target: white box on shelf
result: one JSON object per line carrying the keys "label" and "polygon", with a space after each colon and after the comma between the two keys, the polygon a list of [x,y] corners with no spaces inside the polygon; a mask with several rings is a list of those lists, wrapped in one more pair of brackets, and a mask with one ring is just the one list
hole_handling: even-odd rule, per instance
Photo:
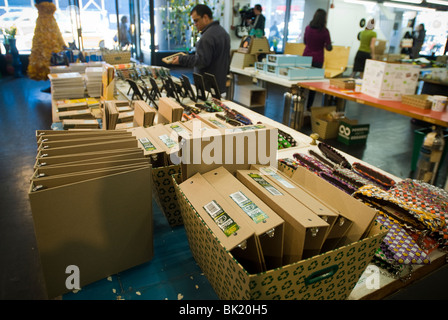
{"label": "white box on shelf", "polygon": [[361,90],[361,92],[379,99],[400,101],[402,95],[410,95],[415,94],[418,82],[420,67],[409,64],[392,63],[368,59],[365,66]]}

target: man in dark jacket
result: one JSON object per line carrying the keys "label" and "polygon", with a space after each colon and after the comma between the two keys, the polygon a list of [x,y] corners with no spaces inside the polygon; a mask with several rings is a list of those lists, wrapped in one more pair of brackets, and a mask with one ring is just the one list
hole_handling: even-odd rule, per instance
{"label": "man in dark jacket", "polygon": [[194,67],[194,72],[202,74],[209,73],[215,76],[218,86],[222,94],[226,92],[226,81],[230,63],[230,36],[218,22],[213,20],[213,15],[211,9],[205,5],[196,5],[191,11],[190,15],[201,36],[200,40],[196,44],[196,49],[195,54],[175,57],[171,63],[187,67]]}

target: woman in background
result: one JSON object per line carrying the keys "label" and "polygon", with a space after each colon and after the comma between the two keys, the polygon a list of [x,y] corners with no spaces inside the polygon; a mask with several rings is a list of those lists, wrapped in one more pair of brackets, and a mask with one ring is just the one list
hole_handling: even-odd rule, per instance
{"label": "woman in background", "polygon": [[419,24],[416,31],[414,32],[413,37],[413,45],[411,55],[412,53],[412,59],[415,59],[419,58],[419,54],[423,45],[425,39],[426,33],[425,27],[424,24]]}
{"label": "woman in background", "polygon": [[375,46],[377,34],[373,30],[375,26],[375,22],[374,19],[370,19],[367,24],[365,30],[361,31],[359,35],[360,46],[355,57],[353,70],[352,77],[354,77],[359,71],[360,75],[362,79],[365,66],[366,60],[375,58]]}
{"label": "woman in background", "polygon": [[[304,39],[305,48],[302,56],[312,56],[312,66],[318,68],[322,68],[324,63],[324,49],[331,51],[332,47],[330,35],[329,31],[326,27],[327,19],[327,14],[325,10],[321,9],[317,9],[309,25],[305,28]],[[315,92],[310,90],[307,106],[308,111],[312,105],[314,101]]]}

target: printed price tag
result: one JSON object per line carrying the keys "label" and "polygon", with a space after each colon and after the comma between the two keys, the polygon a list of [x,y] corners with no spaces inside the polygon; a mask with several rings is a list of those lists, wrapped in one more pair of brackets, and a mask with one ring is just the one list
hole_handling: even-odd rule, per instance
{"label": "printed price tag", "polygon": [[263,187],[269,192],[273,195],[276,196],[283,195],[281,192],[274,187],[268,182],[258,174],[250,174],[248,175],[252,178],[259,184]]}
{"label": "printed price tag", "polygon": [[239,191],[229,195],[232,199],[254,222],[258,224],[260,222],[264,221],[269,218],[267,214],[264,212],[254,203],[250,199],[245,196],[243,192]]}
{"label": "printed price tag", "polygon": [[210,216],[224,233],[227,237],[235,233],[239,228],[239,227],[223,209],[219,205],[214,199],[203,207],[204,209]]}

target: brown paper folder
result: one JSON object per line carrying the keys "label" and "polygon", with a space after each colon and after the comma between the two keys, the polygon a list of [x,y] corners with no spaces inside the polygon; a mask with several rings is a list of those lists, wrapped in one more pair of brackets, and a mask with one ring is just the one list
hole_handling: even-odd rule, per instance
{"label": "brown paper folder", "polygon": [[96,159],[107,159],[111,160],[118,159],[132,159],[139,158],[143,156],[143,151],[138,148],[129,148],[125,149],[109,150],[106,151],[92,152],[73,154],[63,155],[50,157],[48,156],[41,156],[46,153],[39,152],[36,158],[34,169],[44,166],[64,165],[72,163],[88,162],[95,161],[99,161]]}
{"label": "brown paper folder", "polygon": [[70,146],[59,147],[55,148],[44,149],[42,155],[51,156],[63,155],[90,152],[94,152],[110,150],[117,149],[132,148],[137,147],[137,140],[133,137],[126,139],[122,139],[103,142],[97,142],[93,143]]}
{"label": "brown paper folder", "polygon": [[240,215],[235,214],[233,206],[217,192],[213,192],[213,188],[201,174],[197,174],[179,185],[180,189],[188,198],[191,204],[195,209],[203,222],[207,225],[219,241],[244,267],[249,273],[257,273],[263,271],[263,258],[259,250],[259,246],[258,239],[255,235],[254,231]]}
{"label": "brown paper folder", "polygon": [[51,141],[51,142],[55,141],[77,139],[94,138],[98,137],[99,138],[103,138],[101,137],[112,139],[115,137],[131,136],[132,135],[124,130],[113,130],[105,131],[101,130],[87,131],[69,131],[63,130],[64,134],[53,134],[49,133],[36,135],[38,144],[45,141]]}
{"label": "brown paper folder", "polygon": [[152,214],[152,175],[150,166],[143,166],[114,173],[86,177],[86,179],[36,191],[30,189],[29,196],[32,212],[37,243],[47,291],[49,298],[57,297],[69,291],[66,286],[67,274],[67,267],[72,266],[79,268],[79,278],[81,287],[148,261],[153,257]]}
{"label": "brown paper folder", "polygon": [[83,138],[75,139],[71,139],[55,141],[51,141],[48,139],[43,139],[38,145],[38,150],[53,148],[74,146],[79,145],[94,143],[105,142],[118,141],[124,139],[128,139],[126,140],[132,139],[132,135],[116,135],[112,136],[100,136]]}
{"label": "brown paper folder", "polygon": [[289,195],[280,191],[262,177],[258,170],[237,170],[237,178],[277,213],[281,217],[285,220],[284,262],[282,263],[287,264],[299,261],[299,260],[313,256],[319,253],[325,239],[329,224],[314,214],[313,212]]}
{"label": "brown paper folder", "polygon": [[110,168],[133,165],[149,164],[149,160],[142,157],[138,157],[140,158],[134,159],[103,161],[97,160],[86,163],[66,164],[62,166],[58,165],[54,166],[45,166],[37,168],[34,173],[32,179],[36,178],[43,177],[80,172],[94,170]]}
{"label": "brown paper folder", "polygon": [[271,270],[282,266],[284,233],[284,220],[280,217],[268,206],[259,198],[245,186],[233,175],[223,167],[208,172],[202,175],[215,189],[219,193],[232,204],[236,213],[242,216],[250,226],[254,229],[259,241],[261,247],[260,249],[264,258],[266,269]]}

